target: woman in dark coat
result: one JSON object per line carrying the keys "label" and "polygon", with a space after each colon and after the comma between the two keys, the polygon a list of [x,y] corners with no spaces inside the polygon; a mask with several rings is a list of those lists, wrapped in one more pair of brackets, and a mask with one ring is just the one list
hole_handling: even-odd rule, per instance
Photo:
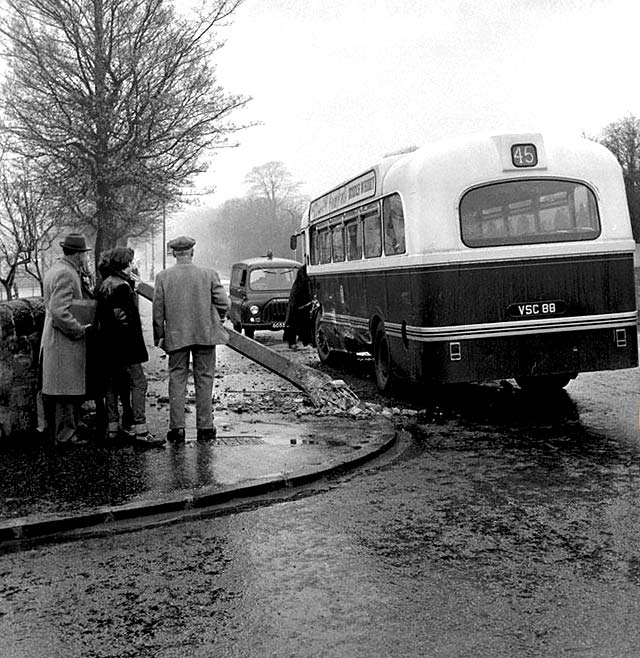
{"label": "woman in dark coat", "polygon": [[[127,390],[131,397],[132,427],[122,427],[137,444],[151,446],[161,445],[165,442],[149,433],[146,423],[146,403],[147,381],[141,364],[149,359],[143,335],[141,322],[134,291],[134,279],[130,276],[134,252],[129,247],[117,247],[102,254],[99,268],[103,279],[98,295],[98,305],[99,337],[107,378],[106,402],[108,427],[107,432],[109,439],[118,437],[119,420],[118,399],[123,390]],[[128,424],[124,414],[127,410],[125,401],[122,419]]]}

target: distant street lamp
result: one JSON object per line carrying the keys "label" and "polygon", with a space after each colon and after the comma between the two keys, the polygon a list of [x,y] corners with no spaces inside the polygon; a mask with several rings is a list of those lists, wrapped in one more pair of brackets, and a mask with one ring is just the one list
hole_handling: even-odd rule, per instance
{"label": "distant street lamp", "polygon": [[149,275],[150,280],[154,280],[155,276],[155,231],[152,226],[151,233],[151,265]]}
{"label": "distant street lamp", "polygon": [[162,214],[162,240],[163,238],[162,247],[162,265],[163,269],[166,269],[166,254],[167,250],[166,243],[166,205],[163,199]]}

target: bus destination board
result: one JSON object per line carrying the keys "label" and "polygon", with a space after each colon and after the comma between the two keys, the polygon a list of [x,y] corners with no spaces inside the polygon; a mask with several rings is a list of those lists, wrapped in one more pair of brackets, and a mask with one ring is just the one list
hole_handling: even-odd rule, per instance
{"label": "bus destination board", "polygon": [[371,171],[314,200],[310,205],[310,219],[311,221],[347,206],[375,195],[376,180],[375,171]]}

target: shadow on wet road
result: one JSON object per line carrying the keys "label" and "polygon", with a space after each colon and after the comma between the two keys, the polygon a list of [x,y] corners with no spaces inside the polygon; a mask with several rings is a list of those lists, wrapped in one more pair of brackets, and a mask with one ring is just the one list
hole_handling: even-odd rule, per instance
{"label": "shadow on wet road", "polygon": [[36,440],[25,443],[15,443],[2,447],[0,454],[0,517],[7,518],[31,514],[63,511],[70,512],[97,506],[116,505],[128,502],[152,487],[168,491],[191,487],[202,487],[216,484],[214,476],[212,446],[196,444],[149,451],[139,450],[131,446],[122,446],[116,449],[95,443],[64,450],[53,449]]}

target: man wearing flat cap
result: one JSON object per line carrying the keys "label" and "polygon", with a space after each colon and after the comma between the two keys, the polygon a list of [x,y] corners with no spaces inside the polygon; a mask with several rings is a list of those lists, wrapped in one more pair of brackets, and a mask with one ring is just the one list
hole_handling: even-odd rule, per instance
{"label": "man wearing flat cap", "polygon": [[195,239],[182,235],[167,243],[176,259],[175,265],[159,273],[156,278],[153,305],[153,325],[154,343],[168,353],[170,411],[168,441],[183,442],[185,438],[185,401],[190,359],[192,359],[196,399],[196,415],[197,439],[201,441],[213,440],[216,435],[213,419],[212,397],[215,362],[215,345],[228,342],[228,335],[221,323],[230,305],[229,299],[217,273],[213,270],[196,266],[193,262]]}
{"label": "man wearing flat cap", "polygon": [[87,293],[82,284],[82,276],[87,270],[87,254],[90,250],[82,234],[71,233],[60,243],[64,256],[57,260],[47,272],[44,279],[45,318],[41,344],[42,386],[43,400],[49,428],[56,443],[66,445],[87,443],[78,433],[78,425],[80,408],[86,394],[86,333],[91,324],[95,303],[89,300]]}

